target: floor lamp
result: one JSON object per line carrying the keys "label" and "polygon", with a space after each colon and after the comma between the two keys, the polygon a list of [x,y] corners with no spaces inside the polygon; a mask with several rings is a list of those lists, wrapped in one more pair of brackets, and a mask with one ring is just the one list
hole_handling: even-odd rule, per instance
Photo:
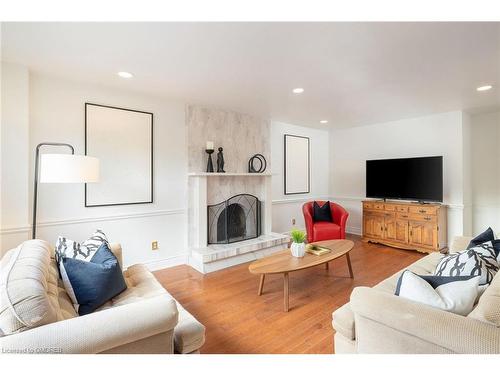
{"label": "floor lamp", "polygon": [[[37,145],[35,155],[34,197],[33,202],[32,240],[36,238],[36,227],[37,205],[38,196],[37,192],[38,188],[38,183],[83,183],[98,182],[99,176],[99,161],[97,158],[83,155],[74,155],[74,146],[64,143],[44,142]],[[44,146],[57,146],[69,148],[72,154],[42,154],[40,158],[40,148]]]}

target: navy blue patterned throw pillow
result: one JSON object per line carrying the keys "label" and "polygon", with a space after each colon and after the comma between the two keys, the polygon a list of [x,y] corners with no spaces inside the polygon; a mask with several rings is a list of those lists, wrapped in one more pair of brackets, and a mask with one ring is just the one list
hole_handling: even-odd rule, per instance
{"label": "navy blue patterned throw pillow", "polygon": [[331,202],[327,201],[321,206],[315,201],[313,205],[313,221],[316,222],[333,222],[332,216],[331,214],[330,203]]}
{"label": "navy blue patterned throw pillow", "polygon": [[436,268],[434,275],[439,276],[480,276],[479,285],[484,287],[490,284],[493,278],[500,268],[497,260],[495,251],[491,241],[489,241],[463,251],[446,255],[441,259]]}
{"label": "navy blue patterned throw pillow", "polygon": [[482,233],[478,235],[472,239],[467,247],[467,249],[469,249],[476,246],[489,241],[494,241],[495,239],[494,233],[490,226],[489,228]]}
{"label": "navy blue patterned throw pillow", "polygon": [[61,257],[59,264],[60,271],[65,288],[79,314],[84,315],[92,312],[111,299],[122,292],[127,288],[120,266],[117,259],[108,246],[107,242],[103,242],[98,249],[94,252],[92,257],[87,259],[80,259],[64,256]]}
{"label": "navy blue patterned throw pillow", "polygon": [[486,243],[491,241],[491,244],[495,252],[495,254],[497,258],[497,262],[499,262],[500,264],[500,239],[495,239],[495,236],[493,231],[490,226],[488,229],[471,240],[468,246],[467,245],[467,249],[470,249],[482,244]]}

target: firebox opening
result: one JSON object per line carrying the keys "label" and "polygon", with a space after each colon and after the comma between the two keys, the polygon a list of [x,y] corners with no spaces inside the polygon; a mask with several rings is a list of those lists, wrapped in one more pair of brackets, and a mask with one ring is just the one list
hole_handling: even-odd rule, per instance
{"label": "firebox opening", "polygon": [[213,244],[232,243],[258,237],[260,234],[260,202],[255,196],[248,194],[241,194],[232,197],[226,201],[219,204],[208,206],[208,243]]}
{"label": "firebox opening", "polygon": [[245,213],[241,205],[237,203],[233,203],[223,209],[218,219],[217,226],[217,242],[227,242],[225,241],[233,242],[245,239],[246,233],[246,222]]}

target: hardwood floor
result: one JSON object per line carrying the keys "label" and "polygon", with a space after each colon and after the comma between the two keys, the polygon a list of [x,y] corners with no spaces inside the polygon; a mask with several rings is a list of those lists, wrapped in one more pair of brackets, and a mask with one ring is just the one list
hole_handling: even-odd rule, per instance
{"label": "hardwood floor", "polygon": [[331,315],[333,311],[347,302],[353,288],[357,286],[372,286],[424,256],[414,251],[399,250],[381,245],[363,243],[358,236],[347,236],[356,243],[350,254],[355,279],[350,278],[345,256],[332,261],[328,270],[321,266],[290,273],[290,309],[288,313],[283,312],[283,275],[267,275],[262,296],[258,296],[259,276],[250,274],[247,263],[205,275],[200,274],[189,266],[179,266],[155,272],[155,276],[170,293],[192,314],[206,327],[206,342],[200,352],[205,353],[333,353],[333,329],[331,325]]}

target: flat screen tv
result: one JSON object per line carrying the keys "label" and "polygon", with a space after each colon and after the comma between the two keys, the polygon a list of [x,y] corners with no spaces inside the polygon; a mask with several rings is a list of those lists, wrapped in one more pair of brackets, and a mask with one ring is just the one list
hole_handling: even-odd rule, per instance
{"label": "flat screen tv", "polygon": [[395,199],[408,200],[416,200],[422,202],[442,202],[443,198],[443,156],[435,156],[433,157],[425,157],[394,159],[372,160],[366,160],[366,197],[371,198]]}

